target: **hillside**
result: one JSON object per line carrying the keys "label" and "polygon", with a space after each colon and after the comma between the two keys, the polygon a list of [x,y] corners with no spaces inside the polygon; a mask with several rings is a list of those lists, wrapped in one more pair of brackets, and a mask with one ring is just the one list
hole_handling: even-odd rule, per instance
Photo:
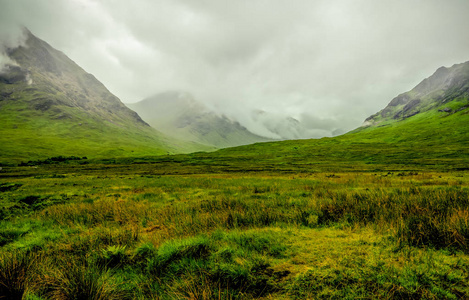
{"label": "hillside", "polygon": [[190,94],[181,92],[166,92],[145,99],[139,102],[127,104],[127,106],[134,110],[149,124],[156,129],[166,134],[180,139],[199,143],[219,148],[223,148],[248,144],[259,142],[269,141],[270,139],[253,134],[248,130],[237,122],[231,120],[225,116],[217,113],[193,98]]}
{"label": "hillside", "polygon": [[186,152],[205,148],[198,145],[180,142],[167,137],[152,128],[135,113],[129,109],[101,83],[92,75],[86,72],[64,54],[38,38],[25,29],[26,39],[25,45],[8,50],[9,57],[14,63],[7,65],[0,72],[0,161],[4,163],[62,155],[74,155],[91,157],[153,155]]}

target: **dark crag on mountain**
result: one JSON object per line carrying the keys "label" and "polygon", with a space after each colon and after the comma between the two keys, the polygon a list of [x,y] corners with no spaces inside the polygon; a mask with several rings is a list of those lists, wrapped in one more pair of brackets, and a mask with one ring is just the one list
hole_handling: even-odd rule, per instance
{"label": "dark crag on mountain", "polygon": [[205,147],[175,141],[166,137],[146,124],[135,112],[129,109],[100,82],[91,74],[87,73],[64,54],[38,38],[25,29],[26,40],[24,45],[7,50],[10,62],[3,67],[0,74],[0,160],[39,158],[59,155],[116,156],[138,155],[142,154],[151,155],[189,151]]}

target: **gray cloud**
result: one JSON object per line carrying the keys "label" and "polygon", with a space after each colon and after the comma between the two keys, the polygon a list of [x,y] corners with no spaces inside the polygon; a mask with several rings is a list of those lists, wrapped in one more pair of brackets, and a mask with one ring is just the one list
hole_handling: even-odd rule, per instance
{"label": "gray cloud", "polygon": [[5,69],[6,65],[16,65],[16,62],[11,59],[8,55],[7,52],[9,48],[14,48],[24,44],[25,40],[25,36],[22,27],[18,24],[13,21],[15,20],[9,20],[2,26],[2,30],[0,30],[0,72]]}
{"label": "gray cloud", "polygon": [[133,102],[166,90],[184,90],[246,126],[254,131],[261,132],[266,128],[253,117],[252,111],[259,109],[279,118],[294,117],[302,123],[308,136],[329,135],[336,129],[349,130],[359,126],[365,118],[382,108],[396,95],[410,89],[442,65],[448,66],[469,60],[469,39],[466,32],[469,27],[469,2],[464,0],[392,0],[319,1],[303,0],[288,1],[278,0],[232,1],[224,0],[169,0],[103,1],[83,0],[66,1],[56,0],[0,0],[0,39],[14,40],[16,24],[25,25],[36,35],[67,54],[87,71],[92,73],[125,102]]}

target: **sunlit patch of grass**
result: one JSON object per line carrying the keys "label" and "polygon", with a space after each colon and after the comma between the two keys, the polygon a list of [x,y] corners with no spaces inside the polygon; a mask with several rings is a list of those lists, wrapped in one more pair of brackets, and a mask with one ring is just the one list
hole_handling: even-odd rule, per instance
{"label": "sunlit patch of grass", "polygon": [[451,298],[455,299],[467,294],[469,286],[466,281],[468,270],[463,268],[469,263],[468,257],[461,258],[447,256],[444,252],[410,248],[406,248],[396,252],[393,244],[388,238],[377,236],[371,229],[358,231],[325,229],[320,231],[298,231],[292,241],[296,252],[290,261],[294,267],[290,269],[295,274],[288,287],[289,293],[294,299],[315,298],[344,298],[351,299],[363,297],[368,298]]}

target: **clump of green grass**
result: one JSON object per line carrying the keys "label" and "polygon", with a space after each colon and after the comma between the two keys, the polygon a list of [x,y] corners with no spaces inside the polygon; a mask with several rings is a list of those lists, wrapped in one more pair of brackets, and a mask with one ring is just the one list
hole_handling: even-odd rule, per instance
{"label": "clump of green grass", "polygon": [[[185,298],[196,297],[205,297],[224,294],[224,297],[238,298],[237,294],[253,297],[263,296],[275,290],[277,286],[271,278],[272,272],[270,260],[283,255],[287,249],[276,232],[253,230],[248,232],[241,232],[235,231],[231,232],[217,231],[210,236],[204,235],[164,243],[156,251],[150,247],[143,252],[147,257],[147,264],[146,269],[151,278],[157,282],[160,295],[166,294],[181,295]],[[258,241],[251,245],[250,241]]]}
{"label": "clump of green grass", "polygon": [[[160,246],[155,256],[149,260],[147,268],[149,272],[157,276],[162,276],[166,274],[171,274],[171,276],[176,276],[181,274],[184,269],[190,266],[192,262],[196,262],[203,261],[210,255],[211,249],[210,240],[206,237],[202,236],[200,237],[168,242]],[[188,263],[184,263],[180,264],[181,261]]]}
{"label": "clump of green grass", "polygon": [[38,294],[43,295],[47,298],[54,299],[78,299],[82,300],[89,299],[101,300],[110,299],[132,299],[127,291],[119,288],[120,283],[117,277],[109,270],[98,266],[92,265],[85,261],[61,261],[58,267],[49,266],[49,270],[45,271],[46,274],[38,285],[40,288]]}
{"label": "clump of green grass", "polygon": [[112,245],[113,246],[109,246],[105,249],[102,249],[98,256],[98,265],[100,265],[107,268],[115,268],[120,266],[124,264],[128,258],[128,256],[126,253],[126,246]]}
{"label": "clump of green grass", "polygon": [[0,192],[13,191],[19,189],[22,185],[23,184],[17,183],[0,183]]}
{"label": "clump of green grass", "polygon": [[16,240],[22,236],[29,232],[29,228],[8,227],[6,228],[1,228],[0,231],[0,246],[3,246]]}
{"label": "clump of green grass", "polygon": [[17,299],[21,300],[28,292],[31,288],[32,280],[34,273],[33,271],[37,262],[37,255],[30,252],[17,252],[15,253],[4,253],[0,254],[0,298],[11,299]]}
{"label": "clump of green grass", "polygon": [[437,248],[450,248],[469,252],[469,210],[461,208],[443,215],[440,215],[433,212],[419,212],[409,213],[406,217],[402,219],[402,224],[399,228],[396,234],[401,241],[413,246],[429,246]]}

